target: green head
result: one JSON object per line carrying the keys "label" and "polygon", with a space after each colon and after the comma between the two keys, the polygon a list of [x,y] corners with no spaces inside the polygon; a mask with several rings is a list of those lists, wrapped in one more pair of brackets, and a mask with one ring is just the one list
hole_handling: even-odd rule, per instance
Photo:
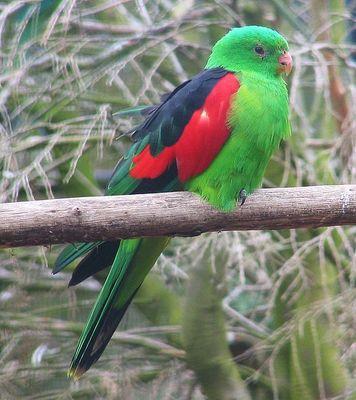
{"label": "green head", "polygon": [[221,67],[234,72],[252,71],[266,75],[273,76],[278,76],[282,73],[289,73],[292,67],[292,60],[288,52],[288,44],[285,38],[276,31],[269,28],[258,26],[246,26],[233,29],[217,42],[213,48],[206,67],[208,68]]}

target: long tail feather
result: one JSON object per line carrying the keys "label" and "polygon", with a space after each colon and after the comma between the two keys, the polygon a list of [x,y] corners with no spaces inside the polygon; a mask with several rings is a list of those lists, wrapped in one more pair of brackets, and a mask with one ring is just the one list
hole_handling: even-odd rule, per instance
{"label": "long tail feather", "polygon": [[142,239],[135,239],[125,240],[121,242],[109,274],[100,293],[81,336],[78,343],[68,374],[71,377],[77,378],[85,372],[101,355],[125,313],[135,294],[142,283],[145,277],[161,253],[168,243],[169,238],[146,238]]}
{"label": "long tail feather", "polygon": [[116,241],[104,242],[90,251],[80,262],[75,269],[72,274],[71,280],[69,282],[68,287],[73,286],[79,284],[87,278],[112,265],[119,246],[120,241],[118,240]]}
{"label": "long tail feather", "polygon": [[71,244],[67,246],[62,250],[57,259],[53,268],[52,274],[56,274],[66,267],[72,262],[78,258],[86,254],[90,251],[98,246],[104,242],[93,242],[91,243],[79,243]]}

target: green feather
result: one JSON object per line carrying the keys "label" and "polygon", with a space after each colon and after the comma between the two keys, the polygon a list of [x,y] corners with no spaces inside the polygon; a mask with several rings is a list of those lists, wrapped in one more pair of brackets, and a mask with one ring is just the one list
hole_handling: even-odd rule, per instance
{"label": "green feather", "polygon": [[[127,155],[124,156],[118,163],[113,173],[106,191],[107,195],[128,194],[134,191],[141,181],[133,178],[129,175],[129,171],[132,164],[132,158],[142,147],[137,144],[132,146]],[[55,274],[59,272],[76,259],[83,256],[104,242],[100,241],[101,242],[87,243],[79,243],[71,244],[64,248],[56,260],[52,273]]]}
{"label": "green feather", "polygon": [[55,274],[59,272],[67,266],[72,262],[78,258],[86,254],[97,246],[104,242],[100,242],[84,243],[79,243],[71,244],[67,246],[62,250],[55,263],[52,273]]}
{"label": "green feather", "polygon": [[273,153],[278,147],[282,139],[286,138],[290,133],[290,127],[288,119],[288,95],[284,82],[265,78],[258,74],[242,72],[238,76],[241,86],[233,101],[229,122],[232,129],[232,133],[223,148],[208,168],[201,174],[193,178],[184,185],[187,190],[197,193],[213,205],[225,211],[230,211],[235,208],[239,193],[244,188],[249,195],[261,185],[264,173],[268,163]]}
{"label": "green feather", "polygon": [[133,239],[122,241],[108,276],[100,293],[80,338],[68,374],[71,377],[77,378],[81,375],[99,358],[124,314],[134,295],[142,283],[145,277],[154,264],[161,253],[168,243],[169,238],[147,238],[145,239]]}
{"label": "green feather", "polygon": [[138,186],[140,184],[141,180],[133,178],[129,173],[132,166],[132,158],[137,154],[145,147],[147,140],[142,141],[145,143],[137,143],[133,144],[126,155],[120,160],[115,168],[107,188],[106,193],[108,195],[116,195],[129,194],[133,192]]}

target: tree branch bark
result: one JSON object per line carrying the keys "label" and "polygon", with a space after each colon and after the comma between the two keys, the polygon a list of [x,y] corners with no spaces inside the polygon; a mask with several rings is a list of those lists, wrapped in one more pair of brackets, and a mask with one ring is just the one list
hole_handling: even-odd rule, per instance
{"label": "tree branch bark", "polygon": [[239,206],[231,213],[219,211],[208,204],[194,194],[182,192],[122,196],[108,196],[61,199],[0,204],[0,247],[11,247],[35,245],[45,245],[68,242],[107,240],[145,236],[194,236],[204,232],[221,231],[298,228],[332,226],[356,223],[356,185],[340,185],[336,186],[321,186],[267,189],[260,189],[248,198],[243,206]]}

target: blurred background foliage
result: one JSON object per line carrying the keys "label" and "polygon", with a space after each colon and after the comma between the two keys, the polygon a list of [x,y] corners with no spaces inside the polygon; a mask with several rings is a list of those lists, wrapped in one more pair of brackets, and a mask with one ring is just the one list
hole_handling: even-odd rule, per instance
{"label": "blurred background foliage", "polygon": [[[67,289],[70,271],[53,277],[49,271],[60,248],[21,248],[0,251],[0,399],[272,399],[276,400],[355,399],[356,373],[355,229],[347,226],[321,229],[220,233],[190,239],[175,238],[145,282],[127,316],[98,363],[78,382],[68,380],[65,374],[79,334],[104,278],[99,276],[73,289]],[[288,38],[295,68],[288,80],[290,94],[293,135],[280,149],[271,162],[264,182],[264,187],[355,183],[356,165],[354,111],[355,24],[355,2],[339,0],[268,0],[264,1],[212,0],[153,1],[149,0],[13,0],[0,3],[0,202],[102,194],[112,169],[129,144],[128,133],[138,119],[117,113],[125,107],[157,103],[160,96],[202,69],[213,43],[231,27],[249,24],[258,24],[276,28]]]}

